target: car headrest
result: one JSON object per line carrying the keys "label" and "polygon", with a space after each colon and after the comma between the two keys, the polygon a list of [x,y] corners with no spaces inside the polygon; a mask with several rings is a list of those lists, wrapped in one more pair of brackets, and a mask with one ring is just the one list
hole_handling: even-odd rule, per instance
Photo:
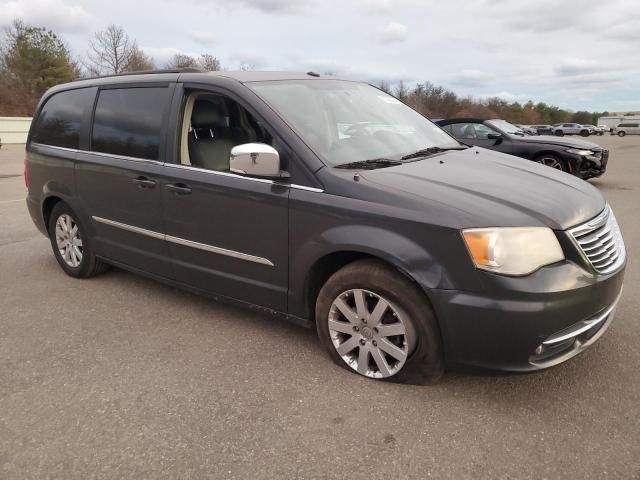
{"label": "car headrest", "polygon": [[191,126],[198,129],[203,128],[209,128],[216,126],[224,125],[223,113],[220,106],[205,100],[197,100],[195,103],[191,118]]}

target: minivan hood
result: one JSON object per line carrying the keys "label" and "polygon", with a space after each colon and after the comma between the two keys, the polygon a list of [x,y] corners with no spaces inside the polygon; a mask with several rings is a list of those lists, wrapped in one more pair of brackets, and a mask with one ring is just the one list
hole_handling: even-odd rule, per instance
{"label": "minivan hood", "polygon": [[460,151],[451,151],[393,167],[359,172],[362,178],[391,194],[404,196],[411,208],[424,208],[430,221],[456,228],[503,226],[537,226],[544,225],[556,230],[565,230],[593,218],[605,208],[606,202],[598,190],[585,181],[531,161],[485,149],[474,147]]}
{"label": "minivan hood", "polygon": [[514,140],[521,141],[528,143],[532,143],[547,144],[559,146],[565,146],[568,148],[592,149],[601,150],[602,147],[594,143],[585,141],[580,139],[545,135],[540,136],[513,137]]}

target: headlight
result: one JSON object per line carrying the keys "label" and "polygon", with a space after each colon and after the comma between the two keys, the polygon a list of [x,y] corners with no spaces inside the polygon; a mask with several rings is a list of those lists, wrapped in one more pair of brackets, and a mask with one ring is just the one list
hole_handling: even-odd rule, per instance
{"label": "headlight", "polygon": [[581,156],[592,156],[596,154],[591,150],[571,149],[567,149],[566,152],[573,154],[575,154]]}
{"label": "headlight", "polygon": [[477,268],[507,275],[528,275],[543,266],[564,260],[564,255],[562,249],[553,231],[546,227],[515,227],[513,228],[483,228],[463,230],[462,234],[473,262]]}

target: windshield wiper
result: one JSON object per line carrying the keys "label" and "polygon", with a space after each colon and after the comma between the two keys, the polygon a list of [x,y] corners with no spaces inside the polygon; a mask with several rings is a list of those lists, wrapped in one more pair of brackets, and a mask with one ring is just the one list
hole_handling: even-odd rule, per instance
{"label": "windshield wiper", "polygon": [[407,160],[412,159],[429,156],[434,154],[452,150],[464,150],[469,148],[465,146],[451,147],[441,147],[435,146],[419,150],[401,157],[401,160]]}
{"label": "windshield wiper", "polygon": [[334,168],[347,169],[368,169],[368,170],[388,167],[400,165],[401,163],[400,161],[383,158],[375,158],[377,159],[372,159],[352,162],[338,165]]}

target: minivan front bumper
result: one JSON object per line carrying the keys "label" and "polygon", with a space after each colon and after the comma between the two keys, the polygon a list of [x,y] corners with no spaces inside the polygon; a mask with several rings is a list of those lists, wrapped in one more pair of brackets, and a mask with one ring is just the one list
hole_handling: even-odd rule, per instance
{"label": "minivan front bumper", "polygon": [[529,358],[529,362],[534,366],[540,368],[547,368],[561,363],[577,355],[597,341],[604,333],[613,320],[618,302],[622,293],[622,288],[618,297],[611,306],[598,313],[592,317],[581,321],[545,339],[536,349],[534,354]]}
{"label": "minivan front bumper", "polygon": [[544,268],[529,277],[496,279],[500,284],[499,291],[495,284],[489,283],[492,293],[480,293],[451,290],[432,290],[430,297],[439,319],[448,363],[510,371],[532,371],[557,365],[582,352],[596,341],[611,324],[622,289],[624,268],[611,275],[589,275],[570,261]]}

